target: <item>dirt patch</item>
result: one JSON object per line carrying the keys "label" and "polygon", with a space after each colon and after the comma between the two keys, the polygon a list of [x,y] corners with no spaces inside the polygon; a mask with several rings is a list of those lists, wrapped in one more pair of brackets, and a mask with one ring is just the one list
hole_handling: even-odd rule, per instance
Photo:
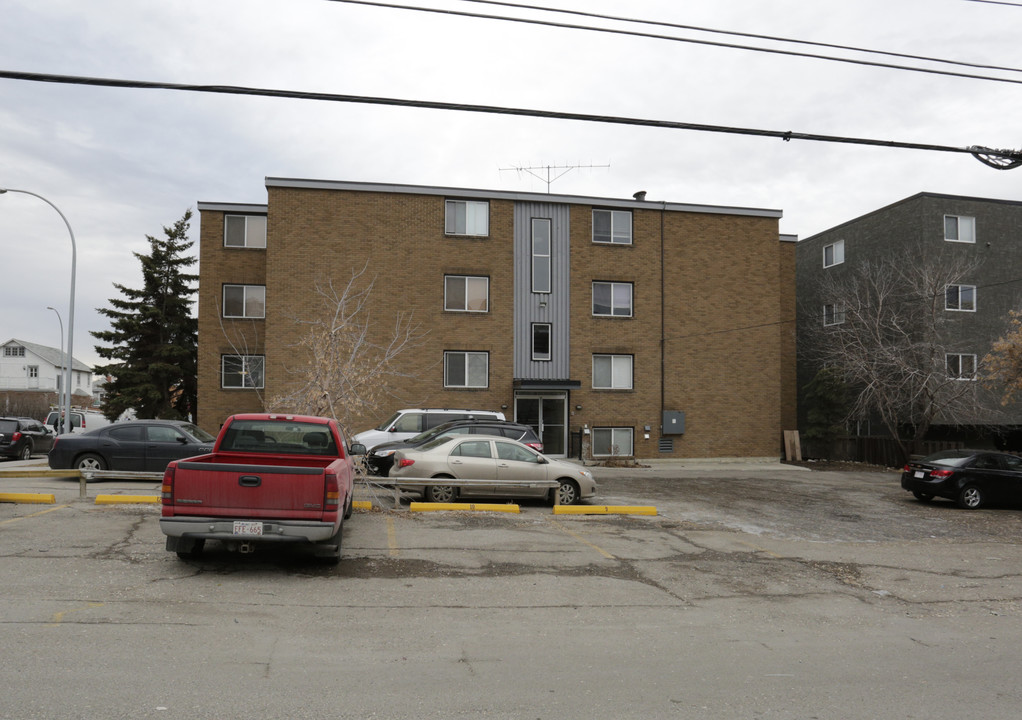
{"label": "dirt patch", "polygon": [[860,462],[827,460],[806,460],[802,461],[784,461],[782,464],[797,466],[819,471],[848,471],[871,472],[901,472],[901,468],[891,467]]}

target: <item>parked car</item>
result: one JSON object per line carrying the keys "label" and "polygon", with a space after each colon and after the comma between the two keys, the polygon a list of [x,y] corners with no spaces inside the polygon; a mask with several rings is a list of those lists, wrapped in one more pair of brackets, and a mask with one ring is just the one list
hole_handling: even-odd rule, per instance
{"label": "parked car", "polygon": [[55,437],[52,431],[47,428],[37,420],[25,417],[1,417],[0,422],[0,455],[13,459],[28,460],[33,454],[48,452],[52,446]]}
{"label": "parked car", "polygon": [[901,479],[902,488],[911,492],[919,501],[928,502],[937,496],[954,500],[961,508],[974,509],[995,502],[1022,502],[1022,458],[1010,454],[980,450],[957,449],[939,452],[905,465]]}
{"label": "parked car", "polygon": [[[475,485],[459,487],[455,485],[430,485],[422,493],[430,502],[451,502],[460,497],[546,497],[552,501],[557,491],[559,504],[570,505],[595,494],[596,484],[590,471],[572,463],[551,459],[522,443],[499,436],[455,435],[439,438],[413,449],[397,450],[389,476],[396,478],[445,478],[474,480],[559,481],[559,486],[552,490],[546,487],[518,488],[495,485]],[[420,489],[409,486],[401,489]]]}
{"label": "parked car", "polygon": [[402,441],[385,442],[377,445],[369,452],[366,460],[370,470],[374,475],[386,477],[393,463],[393,455],[397,450],[418,447],[437,438],[463,434],[491,435],[507,437],[519,441],[540,452],[543,450],[543,444],[531,426],[494,419],[466,419],[447,422]]}
{"label": "parked car", "polygon": [[[71,410],[71,433],[80,433],[90,431],[111,424],[100,412],[79,411]],[[54,410],[49,412],[44,422],[47,427],[53,428],[61,411]],[[63,432],[63,423],[61,423],[61,432]]]}
{"label": "parked car", "polygon": [[504,413],[481,410],[447,409],[404,409],[398,411],[374,429],[364,431],[355,435],[352,441],[363,445],[370,450],[376,445],[385,442],[405,440],[419,433],[449,421],[472,418],[505,420]]}
{"label": "parked car", "polygon": [[170,461],[211,452],[215,437],[191,423],[171,420],[137,420],[113,424],[86,433],[58,435],[48,456],[49,466],[54,469],[108,470],[163,472]]}

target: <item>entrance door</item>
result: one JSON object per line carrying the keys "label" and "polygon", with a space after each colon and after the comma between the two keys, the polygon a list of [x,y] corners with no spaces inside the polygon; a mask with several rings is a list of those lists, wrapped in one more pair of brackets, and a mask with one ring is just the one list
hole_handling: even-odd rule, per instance
{"label": "entrance door", "polygon": [[545,395],[518,395],[515,399],[515,421],[532,427],[544,444],[544,454],[563,458],[566,452],[567,426],[566,416],[567,404],[566,393]]}

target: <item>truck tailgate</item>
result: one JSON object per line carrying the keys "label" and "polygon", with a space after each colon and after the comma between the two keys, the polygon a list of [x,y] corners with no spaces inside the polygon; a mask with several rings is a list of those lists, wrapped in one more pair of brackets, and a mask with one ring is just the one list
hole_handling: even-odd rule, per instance
{"label": "truck tailgate", "polygon": [[206,515],[269,517],[284,517],[296,519],[320,519],[324,516],[325,486],[325,473],[324,468],[262,465],[237,465],[182,461],[177,464],[173,488],[175,515],[199,514]]}

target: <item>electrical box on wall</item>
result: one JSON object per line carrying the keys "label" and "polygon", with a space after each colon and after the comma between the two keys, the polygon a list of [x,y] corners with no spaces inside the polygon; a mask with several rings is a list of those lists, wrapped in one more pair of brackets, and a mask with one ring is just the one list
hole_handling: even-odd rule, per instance
{"label": "electrical box on wall", "polygon": [[685,413],[678,411],[664,411],[662,417],[662,435],[669,435],[684,434],[685,430]]}

